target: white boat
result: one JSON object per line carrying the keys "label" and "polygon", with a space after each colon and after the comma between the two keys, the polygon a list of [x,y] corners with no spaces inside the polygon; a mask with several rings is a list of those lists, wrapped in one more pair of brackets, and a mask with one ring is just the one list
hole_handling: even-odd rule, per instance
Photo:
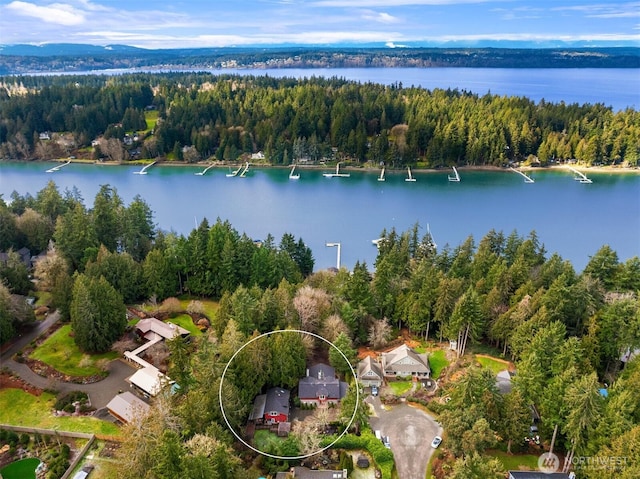
{"label": "white boat", "polygon": [[350,174],[346,174],[342,173],[339,172],[340,162],[338,162],[336,166],[336,172],[334,173],[323,173],[323,176],[328,178],[339,177],[350,177]]}
{"label": "white boat", "polygon": [[453,182],[460,182],[460,177],[456,168],[454,166],[452,167],[454,174],[454,176],[448,175],[448,181]]}
{"label": "white boat", "polygon": [[143,167],[140,171],[134,172],[134,174],[145,175],[147,174],[147,169],[154,165],[155,165],[156,161],[153,162]]}
{"label": "white boat", "polygon": [[294,174],[296,166],[294,164],[289,175],[289,179],[292,180],[296,180],[300,179],[300,174]]}
{"label": "white boat", "polygon": [[378,181],[385,181],[385,167],[382,167],[382,169],[379,178],[378,176]]}
{"label": "white boat", "polygon": [[242,178],[246,177],[246,173],[248,172],[250,163],[247,162],[244,169],[243,170],[240,174],[241,179]]}
{"label": "white boat", "polygon": [[417,179],[413,178],[410,167],[407,167],[408,175],[408,176],[405,180],[405,181],[410,182],[415,182],[416,180]]}

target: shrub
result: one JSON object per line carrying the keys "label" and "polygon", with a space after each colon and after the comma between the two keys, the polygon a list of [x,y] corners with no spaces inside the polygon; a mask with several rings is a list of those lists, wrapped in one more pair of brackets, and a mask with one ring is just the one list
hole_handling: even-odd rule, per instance
{"label": "shrub", "polygon": [[183,311],[182,306],[179,300],[175,297],[171,297],[164,300],[160,308],[161,311],[165,313],[172,318],[174,317]]}

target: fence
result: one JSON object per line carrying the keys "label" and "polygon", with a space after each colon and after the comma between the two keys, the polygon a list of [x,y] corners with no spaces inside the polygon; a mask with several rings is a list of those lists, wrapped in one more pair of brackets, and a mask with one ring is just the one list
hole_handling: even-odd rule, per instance
{"label": "fence", "polygon": [[69,467],[60,479],[67,479],[71,476],[72,472],[83,458],[97,437],[94,434],[75,432],[36,428],[32,427],[14,426],[10,425],[0,424],[0,429],[10,430],[21,433],[46,435],[53,436],[88,439],[87,443],[70,463]]}

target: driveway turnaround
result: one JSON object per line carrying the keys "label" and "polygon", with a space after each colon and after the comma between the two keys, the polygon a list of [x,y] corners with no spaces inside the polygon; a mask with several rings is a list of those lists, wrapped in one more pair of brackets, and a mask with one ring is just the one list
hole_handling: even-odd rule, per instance
{"label": "driveway turnaround", "polygon": [[399,478],[404,479],[425,479],[426,469],[430,458],[434,450],[431,446],[431,442],[436,435],[442,436],[443,431],[439,424],[430,416],[420,409],[404,404],[391,407],[387,410],[382,407],[379,398],[367,397],[366,402],[372,405],[376,416],[371,416],[369,421],[372,429],[381,431],[381,435],[389,438]]}
{"label": "driveway turnaround", "polygon": [[92,406],[97,409],[104,407],[120,390],[129,389],[129,384],[124,380],[137,370],[123,360],[117,359],[110,362],[108,367],[109,375],[104,379],[98,382],[90,384],[80,384],[57,381],[52,383],[51,379],[40,376],[35,373],[25,364],[14,361],[11,356],[34,339],[47,331],[59,318],[57,312],[52,314],[45,320],[17,340],[0,355],[0,367],[5,367],[28,383],[41,389],[53,387],[61,393],[73,391],[83,391],[89,395]]}

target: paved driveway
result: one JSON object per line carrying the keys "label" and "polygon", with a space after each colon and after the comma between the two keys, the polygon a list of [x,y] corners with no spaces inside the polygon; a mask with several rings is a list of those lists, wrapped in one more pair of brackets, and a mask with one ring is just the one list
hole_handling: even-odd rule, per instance
{"label": "paved driveway", "polygon": [[433,451],[430,445],[433,438],[437,435],[442,435],[442,428],[432,417],[420,409],[404,404],[393,406],[388,410],[382,408],[379,398],[368,397],[365,401],[374,407],[375,416],[371,416],[369,421],[373,430],[380,430],[383,436],[389,436],[391,447],[400,479],[424,479],[426,474],[426,468]]}
{"label": "paved driveway", "polygon": [[86,385],[56,381],[37,375],[25,364],[14,361],[11,356],[34,339],[48,330],[59,318],[58,313],[53,313],[45,320],[19,338],[0,355],[0,367],[5,367],[32,385],[42,389],[53,387],[61,393],[72,391],[83,391],[89,395],[93,407],[97,409],[103,408],[119,391],[129,389],[129,384],[124,380],[137,370],[123,360],[117,359],[110,362],[108,366],[109,374],[105,379],[95,383]]}

